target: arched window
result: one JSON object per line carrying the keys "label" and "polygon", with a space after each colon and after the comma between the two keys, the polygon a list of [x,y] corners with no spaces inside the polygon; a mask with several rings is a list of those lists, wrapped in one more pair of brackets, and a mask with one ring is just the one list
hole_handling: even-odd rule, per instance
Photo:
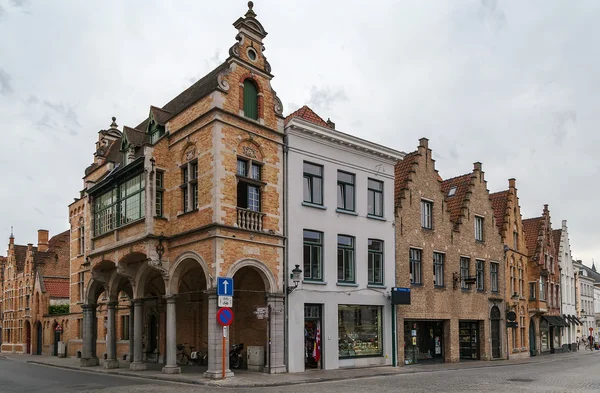
{"label": "arched window", "polygon": [[252,119],[257,120],[258,118],[258,90],[256,85],[251,79],[246,79],[244,82],[244,97],[243,104],[244,116]]}

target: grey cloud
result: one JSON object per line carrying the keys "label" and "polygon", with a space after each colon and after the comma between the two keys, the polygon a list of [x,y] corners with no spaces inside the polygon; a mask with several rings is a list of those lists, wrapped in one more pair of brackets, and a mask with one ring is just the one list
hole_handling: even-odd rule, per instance
{"label": "grey cloud", "polygon": [[60,115],[65,119],[72,125],[80,127],[81,125],[78,120],[78,116],[74,109],[72,105],[66,105],[63,103],[58,103],[58,104],[47,101],[49,100],[44,100],[43,105],[51,109],[55,112]]}
{"label": "grey cloud", "polygon": [[[8,94],[13,92],[13,89],[11,83],[12,78],[4,69],[0,68],[0,94],[3,95],[8,95]],[[0,17],[1,15],[1,8],[0,10]]]}
{"label": "grey cloud", "polygon": [[331,105],[337,102],[343,101],[347,101],[348,97],[344,89],[342,88],[333,88],[326,86],[321,87],[317,87],[313,85],[310,91],[310,96],[308,101],[308,105],[314,109],[317,113],[321,110],[327,110],[331,109]]}
{"label": "grey cloud", "polygon": [[11,0],[12,5],[16,7],[24,7],[30,4],[30,0]]}
{"label": "grey cloud", "polygon": [[6,13],[6,12],[2,5],[0,3],[0,21],[3,18]]}

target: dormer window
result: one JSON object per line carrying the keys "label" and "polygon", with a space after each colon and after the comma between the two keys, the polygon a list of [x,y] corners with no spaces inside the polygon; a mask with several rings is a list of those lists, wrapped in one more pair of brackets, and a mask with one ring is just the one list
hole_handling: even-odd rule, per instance
{"label": "dormer window", "polygon": [[150,136],[150,142],[153,144],[157,142],[165,133],[165,127],[156,123],[154,120],[151,120],[149,125],[148,128],[148,133]]}
{"label": "dormer window", "polygon": [[258,89],[255,83],[251,79],[246,79],[244,82],[243,109],[245,117],[250,118],[256,120],[258,119]]}

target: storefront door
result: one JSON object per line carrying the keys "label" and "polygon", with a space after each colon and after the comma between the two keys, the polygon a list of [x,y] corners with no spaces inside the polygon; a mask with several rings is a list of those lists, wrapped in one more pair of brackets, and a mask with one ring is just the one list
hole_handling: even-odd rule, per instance
{"label": "storefront door", "polygon": [[479,359],[479,323],[476,321],[459,321],[459,344],[460,360],[475,360]]}
{"label": "storefront door", "polygon": [[443,321],[405,321],[404,326],[404,360],[405,364],[415,364],[427,362],[443,362],[444,357],[443,344]]}
{"label": "storefront door", "polygon": [[321,314],[322,306],[313,304],[305,304],[304,335],[305,369],[322,369],[322,349],[321,341],[322,331]]}

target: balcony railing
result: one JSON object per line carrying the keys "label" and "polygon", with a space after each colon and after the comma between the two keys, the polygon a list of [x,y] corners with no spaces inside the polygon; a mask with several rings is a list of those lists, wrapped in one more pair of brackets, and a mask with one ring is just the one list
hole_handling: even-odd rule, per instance
{"label": "balcony railing", "polygon": [[243,229],[255,231],[263,231],[263,218],[266,214],[264,213],[237,207],[237,226]]}

